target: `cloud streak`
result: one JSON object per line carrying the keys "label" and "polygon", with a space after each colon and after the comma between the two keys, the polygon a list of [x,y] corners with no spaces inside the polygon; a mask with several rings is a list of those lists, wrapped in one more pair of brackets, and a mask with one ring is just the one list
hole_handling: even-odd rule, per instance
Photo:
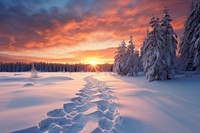
{"label": "cloud streak", "polygon": [[[89,63],[95,60],[98,63],[113,63],[114,51],[115,53],[116,48],[114,47],[110,48],[95,50],[85,50],[70,52],[66,53],[66,58],[52,57],[46,58],[48,57],[34,57],[30,55],[28,56],[18,56],[6,54],[0,54],[0,62],[28,62],[26,63],[35,62],[48,62],[65,63]],[[69,55],[71,56],[68,56]]]}

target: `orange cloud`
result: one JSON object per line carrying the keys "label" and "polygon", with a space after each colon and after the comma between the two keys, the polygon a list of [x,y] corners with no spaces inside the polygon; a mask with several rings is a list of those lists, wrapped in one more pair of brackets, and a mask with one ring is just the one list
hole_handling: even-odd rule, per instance
{"label": "orange cloud", "polygon": [[[134,42],[138,50],[140,48],[146,33],[146,28],[152,15],[153,14],[162,18],[162,10],[165,5],[169,7],[171,16],[173,20],[172,24],[179,37],[182,35],[183,29],[183,24],[191,2],[187,0],[180,1],[180,0],[167,1],[157,0],[152,1],[150,0],[135,1],[131,0],[104,0],[92,2],[79,0],[77,1],[69,0],[68,3],[61,1],[62,4],[47,8],[41,5],[37,5],[41,10],[29,11],[24,5],[31,5],[29,4],[22,4],[20,8],[16,3],[10,3],[11,7],[2,5],[0,17],[0,52],[19,52],[36,50],[48,53],[49,48],[71,48],[79,46],[88,45],[88,49],[96,49],[102,45],[101,49],[105,51],[98,50],[78,51],[75,49],[76,56],[72,59],[66,59],[67,60],[73,62],[80,61],[84,61],[91,57],[92,55],[97,57],[101,62],[113,62],[110,60],[113,54],[106,55],[107,48],[113,46],[105,46],[109,43],[113,42],[115,47],[119,44],[113,41],[129,40],[129,35],[132,33],[134,37]],[[60,59],[58,56],[53,59],[49,59],[49,61],[60,61],[65,59]],[[16,60],[20,59],[24,61],[25,54],[24,57],[16,57]],[[35,60],[43,60],[42,56],[41,59],[30,59]],[[108,52],[112,53],[113,48]],[[65,5],[62,8],[61,5]],[[15,7],[13,11],[13,7]],[[80,58],[84,57],[84,59]]]}

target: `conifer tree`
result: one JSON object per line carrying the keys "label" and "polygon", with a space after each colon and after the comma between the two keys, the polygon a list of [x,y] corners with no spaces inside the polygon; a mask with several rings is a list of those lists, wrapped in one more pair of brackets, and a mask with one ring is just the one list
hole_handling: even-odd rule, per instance
{"label": "conifer tree", "polygon": [[147,44],[149,37],[149,29],[147,26],[147,33],[142,45],[140,52],[141,54],[140,59],[142,64],[142,68],[145,73],[146,71],[145,70],[147,69],[144,69],[144,66],[146,66],[146,62],[147,64],[146,59],[146,55],[145,55],[148,48],[148,44],[147,46],[148,42]]}
{"label": "conifer tree", "polygon": [[173,29],[172,25],[170,23],[172,20],[168,12],[168,9],[165,7],[163,11],[164,15],[164,16],[161,22],[162,22],[161,27],[162,25],[163,35],[163,43],[165,46],[165,50],[164,48],[165,54],[166,55],[164,55],[166,59],[165,60],[167,64],[168,78],[169,79],[173,78],[175,73],[175,67],[176,53],[177,43],[177,39],[176,41],[177,36]]}
{"label": "conifer tree", "polygon": [[140,69],[139,66],[140,68],[139,63],[139,55],[135,54],[135,50],[134,49],[135,47],[133,43],[133,39],[132,35],[130,35],[130,39],[129,44],[127,48],[127,52],[126,54],[127,58],[126,63],[126,69],[125,69],[127,74],[125,75],[130,76],[137,76]]}
{"label": "conifer tree", "polygon": [[131,34],[130,36],[129,45],[127,46],[127,50],[126,54],[127,58],[126,63],[126,67],[125,65],[126,69],[125,67],[126,72],[125,73],[131,76],[132,76],[133,72],[134,62],[135,61],[134,58],[134,49],[133,38]]}
{"label": "conifer tree", "polygon": [[200,67],[200,29],[200,2],[198,1],[196,1],[192,3],[188,17],[184,25],[185,28],[183,37],[181,38],[180,49],[180,55],[181,65],[183,70],[195,70],[199,71]]}
{"label": "conifer tree", "polygon": [[168,78],[167,69],[164,53],[165,46],[163,43],[163,37],[162,28],[160,24],[159,23],[159,18],[152,17],[150,23],[152,27],[153,30],[149,33],[147,38],[143,47],[143,50],[144,54],[142,58],[144,71],[145,71],[147,78],[148,81],[159,80],[167,79]]}
{"label": "conifer tree", "polygon": [[194,67],[196,71],[200,72],[200,2],[197,2],[197,1],[193,3],[194,16],[196,21],[196,26],[194,27],[192,40],[191,41],[191,45],[190,52],[192,53],[193,61],[193,67]]}
{"label": "conifer tree", "polygon": [[31,74],[31,78],[37,78],[37,72],[35,68],[34,64],[32,64]]}
{"label": "conifer tree", "polygon": [[114,61],[113,71],[121,75],[125,75],[126,74],[126,70],[125,69],[127,57],[126,55],[126,51],[127,49],[125,41],[122,41],[120,46],[118,47],[116,53],[114,54],[116,54],[114,58],[115,58]]}

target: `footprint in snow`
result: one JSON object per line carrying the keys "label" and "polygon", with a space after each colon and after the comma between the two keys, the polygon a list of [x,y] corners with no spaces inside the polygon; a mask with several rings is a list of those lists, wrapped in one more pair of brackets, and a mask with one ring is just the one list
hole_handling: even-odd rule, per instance
{"label": "footprint in snow", "polygon": [[[89,114],[85,115],[84,116],[84,112],[85,112],[94,106],[96,106],[96,110],[92,111],[94,112],[90,112],[91,115],[97,113],[98,125],[92,132],[93,133],[117,133],[121,132],[120,128],[121,128],[122,119],[119,113],[118,112],[117,107],[115,102],[113,102],[117,97],[112,94],[114,94],[111,89],[106,87],[105,83],[97,80],[95,79],[91,76],[85,78],[86,84],[84,88],[79,90],[79,92],[75,94],[77,97],[72,98],[70,103],[66,103],[64,104],[62,109],[55,109],[47,113],[47,118],[39,122],[38,126],[41,132],[58,133],[56,132],[71,133],[76,133],[82,131],[87,122],[91,119],[87,118],[87,117],[91,116]],[[94,102],[91,101],[95,99],[96,101]],[[94,98],[98,98],[97,100]]]}

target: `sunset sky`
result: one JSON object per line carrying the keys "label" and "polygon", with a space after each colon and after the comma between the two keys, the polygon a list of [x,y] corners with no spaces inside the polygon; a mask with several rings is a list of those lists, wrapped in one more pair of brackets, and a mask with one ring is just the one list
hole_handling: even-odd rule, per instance
{"label": "sunset sky", "polygon": [[135,47],[139,50],[144,38],[146,34],[146,28],[152,15],[162,18],[162,11],[165,5],[169,8],[171,17],[173,18],[172,24],[179,37],[178,41],[183,33],[183,26],[192,0],[165,0],[167,1],[159,0],[0,0],[0,62],[29,62],[36,61],[40,62],[73,63],[77,62],[88,63],[95,61],[98,63],[112,63],[115,50],[122,40],[128,40],[131,33],[133,34]]}

